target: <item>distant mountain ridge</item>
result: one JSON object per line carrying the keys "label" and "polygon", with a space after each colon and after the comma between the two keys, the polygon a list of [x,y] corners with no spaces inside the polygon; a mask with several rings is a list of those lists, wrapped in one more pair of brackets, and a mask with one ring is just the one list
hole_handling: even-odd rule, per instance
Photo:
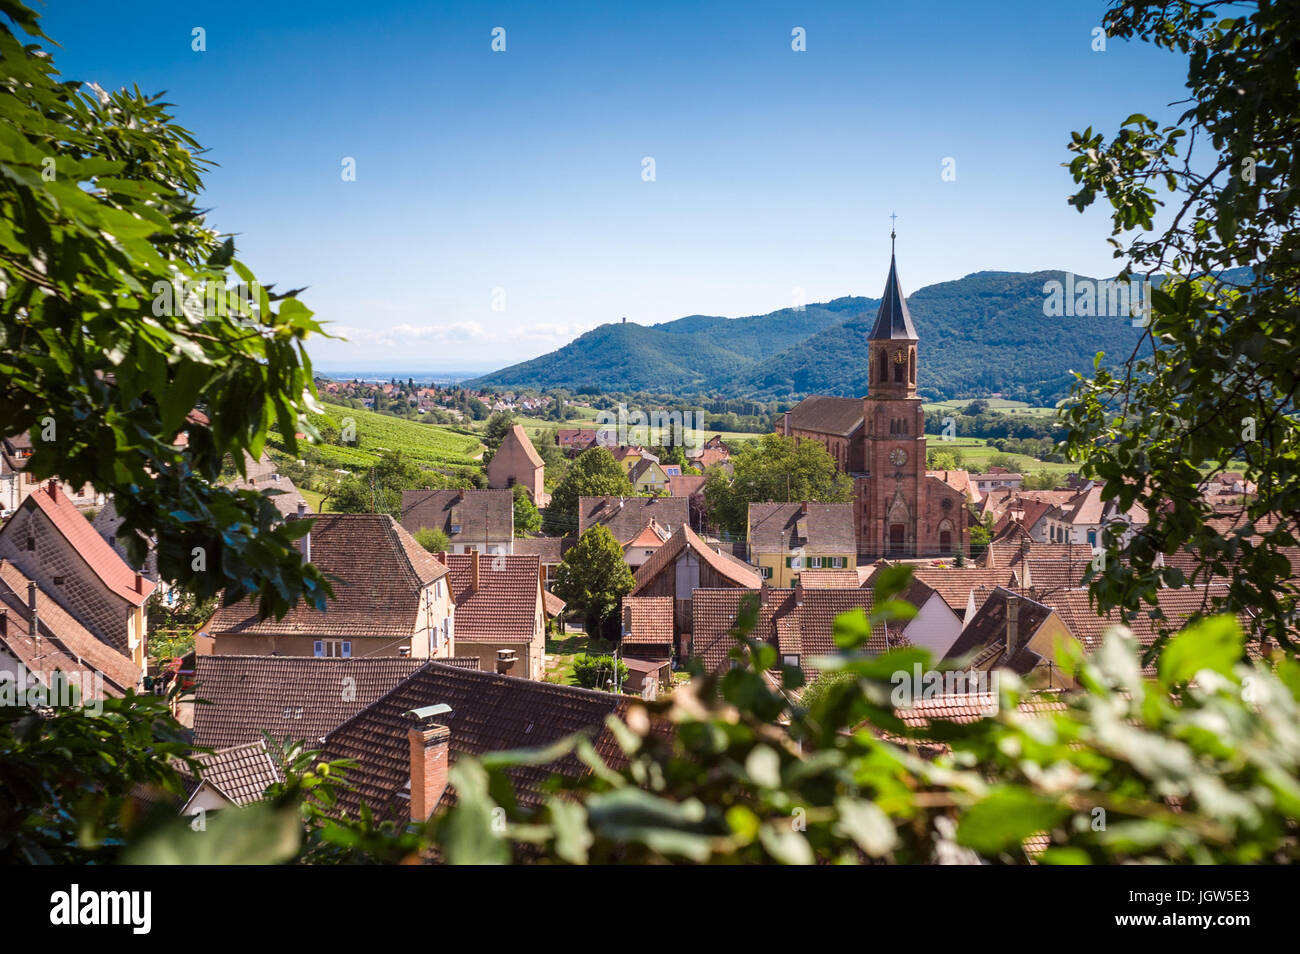
{"label": "distant mountain ridge", "polygon": [[[737,319],[695,315],[648,327],[629,323],[602,325],[549,354],[473,379],[473,386],[563,388],[585,392],[632,391],[766,400],[794,398],[814,393],[856,396],[867,393],[867,340],[879,300],[849,297]],[[1013,272],[985,271],[921,288],[906,300],[920,339],[918,389],[926,398],[947,399],[996,393],[1044,404],[1058,399],[1068,391],[1072,370],[1090,370],[1097,350],[1116,360],[1126,358],[1142,332],[1128,316],[1046,317],[1044,284],[1067,279],[1065,271]],[[1076,275],[1075,284],[1092,280]]]}

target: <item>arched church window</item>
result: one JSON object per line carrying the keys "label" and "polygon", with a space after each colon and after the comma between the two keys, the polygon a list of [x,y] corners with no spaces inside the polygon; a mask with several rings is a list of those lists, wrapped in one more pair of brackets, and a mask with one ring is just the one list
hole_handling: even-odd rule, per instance
{"label": "arched church window", "polygon": [[916,354],[915,349],[910,349],[909,354],[909,360],[910,372],[909,383],[915,386],[916,380]]}
{"label": "arched church window", "polygon": [[886,351],[882,348],[879,352],[879,381],[882,385],[888,381],[888,361]]}

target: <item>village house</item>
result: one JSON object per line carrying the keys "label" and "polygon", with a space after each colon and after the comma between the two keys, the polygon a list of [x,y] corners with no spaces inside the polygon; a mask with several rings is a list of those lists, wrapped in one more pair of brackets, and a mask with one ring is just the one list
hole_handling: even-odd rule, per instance
{"label": "village house", "polygon": [[402,525],[410,534],[425,528],[441,530],[449,539],[452,553],[461,554],[472,550],[492,555],[513,553],[514,505],[512,492],[504,489],[474,490],[403,490]]}
{"label": "village house", "polygon": [[651,518],[635,537],[623,544],[624,561],[634,570],[649,560],[663,545],[671,535],[668,529]]}
{"label": "village house", "polygon": [[30,493],[0,529],[0,559],[8,561],[101,642],[130,659],[142,676],[147,662],[147,618],[144,605],[156,585],[127,565],[96,531],[55,480]]}
{"label": "village house", "polygon": [[996,489],[1020,490],[1024,479],[1022,474],[1011,472],[999,466],[992,466],[984,473],[971,474],[970,480],[981,494],[986,494]]}
{"label": "village house", "polygon": [[1012,671],[1036,688],[1071,688],[1074,682],[1056,667],[1057,653],[1065,646],[1078,643],[1070,629],[1052,607],[1006,588],[998,587],[991,594],[948,651],[946,660],[971,670],[990,671],[1004,669]]}
{"label": "village house", "polygon": [[557,445],[569,456],[576,456],[596,445],[597,437],[595,428],[557,428]]}
{"label": "village house", "polygon": [[1109,527],[1118,534],[1121,546],[1148,523],[1147,513],[1136,503],[1126,512],[1122,512],[1115,501],[1104,499],[1104,487],[1100,484],[1092,484],[1066,503],[1052,508],[1046,516],[1048,543],[1083,543],[1091,547],[1103,546],[1105,542],[1103,529]]}
{"label": "village house", "polygon": [[524,486],[533,502],[540,508],[549,505],[549,495],[545,492],[544,473],[545,469],[543,460],[529,439],[522,426],[515,424],[508,432],[486,468],[489,487],[493,489],[511,489],[518,484]]}
{"label": "village house", "polygon": [[314,563],[332,584],[334,594],[325,613],[298,602],[282,619],[260,619],[253,599],[220,607],[196,638],[196,653],[220,655],[290,655],[336,657],[382,655],[444,658],[454,656],[458,623],[446,566],[421,546],[387,514],[325,514],[314,517],[313,528],[296,542],[305,562]]}
{"label": "village house", "polygon": [[279,473],[279,467],[265,450],[256,461],[248,453],[244,454],[245,477],[235,476],[222,484],[231,489],[257,491],[268,497],[282,515],[287,517],[297,515],[301,505],[305,507],[305,500],[290,478]]}
{"label": "village house", "polygon": [[667,598],[671,603],[643,603],[637,619],[641,625],[647,621],[649,613],[668,613],[666,622],[661,620],[657,625],[667,627],[672,633],[680,655],[683,649],[683,638],[689,636],[692,616],[691,601],[696,590],[703,588],[758,588],[763,583],[756,569],[723,549],[711,545],[697,535],[686,525],[681,525],[663,545],[634,572],[634,586],[623,600],[639,598]]}
{"label": "village house", "polygon": [[[633,464],[629,472],[629,478],[634,488],[638,493],[659,495],[667,493],[669,489],[670,475],[667,468],[658,463],[654,458],[644,457]],[[677,468],[677,476],[680,476],[680,468]]]}
{"label": "village house", "polygon": [[477,550],[462,554],[439,554],[438,559],[449,568],[456,609],[456,644],[459,655],[481,658],[485,667],[494,666],[502,673],[539,681],[544,677],[545,621],[562,611],[564,603],[543,589],[540,559],[534,555],[513,555],[481,556]]}
{"label": "village house", "polygon": [[746,540],[750,563],[755,565],[768,585],[784,588],[793,586],[803,569],[854,569],[857,565],[857,555],[853,504],[796,503],[753,503],[749,505]]}

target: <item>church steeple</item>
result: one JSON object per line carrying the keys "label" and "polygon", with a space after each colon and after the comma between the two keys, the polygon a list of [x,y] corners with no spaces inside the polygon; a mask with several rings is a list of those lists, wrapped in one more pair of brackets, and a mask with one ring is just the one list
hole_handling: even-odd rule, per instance
{"label": "church steeple", "polygon": [[896,259],[892,247],[896,234],[891,227],[891,260],[887,280],[875,323],[868,337],[869,349],[869,395],[886,398],[915,397],[917,378],[917,334],[911,319],[897,273]]}

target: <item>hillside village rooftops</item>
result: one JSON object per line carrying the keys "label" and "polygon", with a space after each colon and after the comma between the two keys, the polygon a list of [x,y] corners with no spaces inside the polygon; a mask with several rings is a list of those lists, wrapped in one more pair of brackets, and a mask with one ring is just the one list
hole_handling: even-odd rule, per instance
{"label": "hillside village rooftops", "polygon": [[386,514],[326,514],[315,516],[310,535],[311,560],[332,584],[334,595],[323,613],[302,602],[298,602],[280,619],[259,619],[254,599],[218,608],[206,629],[213,635],[228,633],[255,635],[295,635],[346,638],[369,637],[408,638],[416,631],[425,587],[447,575],[449,570]]}

